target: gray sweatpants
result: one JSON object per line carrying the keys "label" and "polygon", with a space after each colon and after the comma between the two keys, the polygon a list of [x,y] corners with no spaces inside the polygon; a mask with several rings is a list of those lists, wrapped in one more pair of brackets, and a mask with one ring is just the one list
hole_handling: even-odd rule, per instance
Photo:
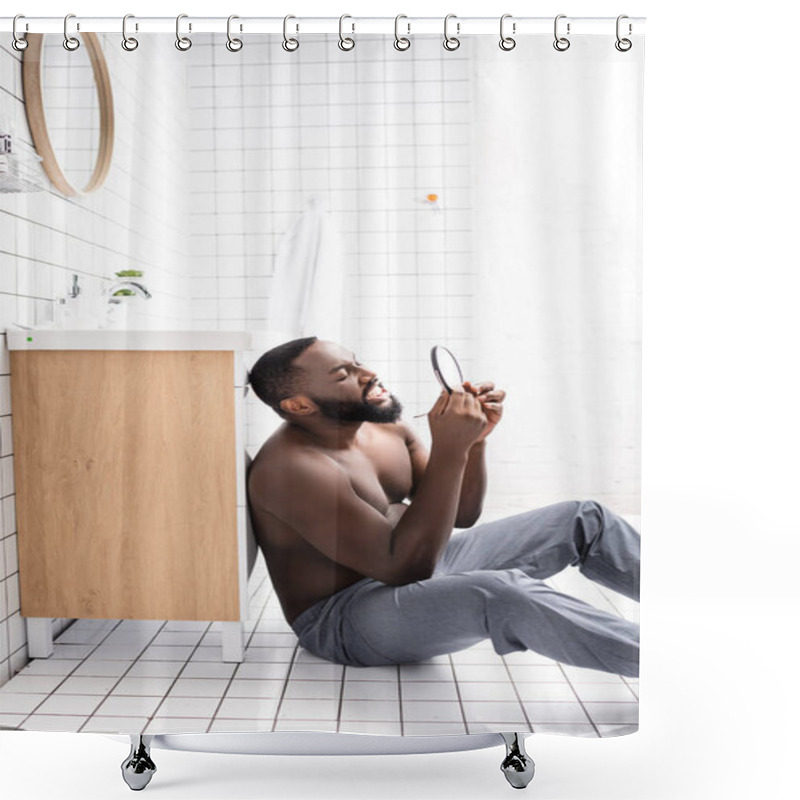
{"label": "gray sweatpants", "polygon": [[639,599],[640,536],[631,525],[595,501],[567,501],[488,523],[452,535],[431,578],[401,586],[390,586],[368,577],[313,605],[296,618],[292,626],[302,646],[315,655],[337,663],[360,666],[413,662],[461,650],[489,638],[498,655],[529,649],[563,663],[629,676],[638,676],[639,626],[547,586],[543,581],[571,564],[591,580],[633,599]]}

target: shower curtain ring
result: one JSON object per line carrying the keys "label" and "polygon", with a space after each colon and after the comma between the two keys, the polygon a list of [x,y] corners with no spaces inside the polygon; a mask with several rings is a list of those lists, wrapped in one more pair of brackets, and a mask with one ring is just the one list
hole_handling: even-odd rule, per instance
{"label": "shower curtain ring", "polygon": [[[13,19],[13,24],[12,28],[13,36],[12,45],[15,50],[22,51],[28,47],[28,42],[24,34],[20,34],[17,29],[17,20],[25,18],[24,15],[18,14]],[[27,23],[25,23],[25,28],[27,33]]]}
{"label": "shower curtain ring", "polygon": [[[621,52],[626,52],[630,50],[632,46],[631,40],[627,38],[621,38],[620,34],[621,20],[630,18],[626,15],[620,15],[616,21],[616,37],[615,48]],[[632,27],[630,23],[628,25],[628,34],[632,33]]]}
{"label": "shower curtain ring", "polygon": [[[444,36],[443,47],[449,51],[456,51],[460,46],[460,41],[458,38],[449,36],[448,29],[448,24],[450,19],[456,19],[456,14],[449,14],[445,16],[444,25]],[[460,23],[456,22],[456,33],[460,33]]]}
{"label": "shower curtain ring", "polygon": [[[345,19],[352,19],[351,15],[345,14],[339,18],[339,39],[338,46],[343,51],[349,51],[353,49],[355,45],[354,39],[350,37],[344,37],[343,32],[343,23]],[[355,29],[354,23],[351,23],[353,33]]]}
{"label": "shower curtain ring", "polygon": [[[555,17],[554,26],[554,35],[555,39],[553,45],[556,50],[563,52],[569,49],[571,42],[564,36],[559,36],[559,20],[568,18],[564,14],[560,14]],[[566,34],[569,35],[570,31],[570,23],[567,21],[566,30]]]}
{"label": "shower curtain ring", "polygon": [[[232,37],[231,32],[231,23],[233,19],[239,19],[238,15],[232,15],[228,17],[227,26],[227,37],[226,48],[231,52],[237,52],[241,50],[243,46],[243,42],[240,39]],[[240,24],[240,31],[242,29]]]}
{"label": "shower curtain ring", "polygon": [[[516,42],[514,38],[505,35],[504,28],[505,20],[512,18],[512,14],[503,14],[500,20],[500,39],[499,46],[502,50],[507,51],[513,50],[516,45]],[[512,32],[515,33],[516,29],[515,23],[512,23]]]}
{"label": "shower curtain ring", "polygon": [[[75,18],[76,14],[67,14],[64,19],[64,39],[63,46],[67,51],[76,51],[80,45],[80,40],[74,36],[70,36],[68,32],[68,22],[70,18]],[[76,24],[78,31],[80,26]]]}
{"label": "shower curtain ring", "polygon": [[[139,45],[138,39],[127,35],[127,21],[135,16],[131,14],[127,14],[123,17],[122,28],[122,42],[121,44],[122,48],[129,52],[137,49]],[[136,30],[138,30],[138,24],[136,24]]]}
{"label": "shower curtain ring", "polygon": [[284,18],[283,29],[283,36],[284,40],[282,44],[283,49],[288,52],[292,52],[297,50],[299,46],[299,41],[295,38],[288,38],[288,20],[297,18],[292,15],[288,15]]}
{"label": "shower curtain ring", "polygon": [[[176,40],[175,44],[176,48],[182,51],[186,51],[191,48],[192,42],[190,38],[181,35],[180,26],[181,19],[187,18],[188,14],[179,14],[176,19]],[[191,32],[191,23],[188,24],[189,32]]]}
{"label": "shower curtain ring", "polygon": [[[410,39],[406,37],[401,37],[399,34],[399,23],[400,19],[407,19],[406,15],[402,14],[395,17],[395,37],[394,46],[397,51],[405,51],[409,49],[411,45]],[[410,24],[406,22],[407,28],[407,32],[410,33]]]}

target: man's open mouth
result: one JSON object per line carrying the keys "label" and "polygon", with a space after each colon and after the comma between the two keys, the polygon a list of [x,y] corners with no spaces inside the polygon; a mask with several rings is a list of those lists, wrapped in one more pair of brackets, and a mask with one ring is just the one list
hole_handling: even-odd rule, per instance
{"label": "man's open mouth", "polygon": [[367,402],[380,399],[389,395],[388,391],[384,388],[380,382],[376,380],[368,386],[364,393],[364,401]]}

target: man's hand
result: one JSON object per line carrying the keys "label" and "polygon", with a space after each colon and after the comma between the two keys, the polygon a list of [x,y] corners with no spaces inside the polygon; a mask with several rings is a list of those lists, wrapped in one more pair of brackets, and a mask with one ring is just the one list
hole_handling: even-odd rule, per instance
{"label": "man's hand", "polygon": [[503,402],[506,395],[506,391],[495,389],[493,382],[483,382],[474,384],[466,380],[462,385],[464,390],[474,395],[481,403],[483,410],[488,422],[477,441],[483,441],[500,421],[503,411]]}
{"label": "man's hand", "polygon": [[428,415],[432,439],[432,450],[443,450],[448,452],[468,454],[471,447],[480,437],[488,422],[482,405],[474,393],[463,389],[457,389],[450,393],[444,388]]}

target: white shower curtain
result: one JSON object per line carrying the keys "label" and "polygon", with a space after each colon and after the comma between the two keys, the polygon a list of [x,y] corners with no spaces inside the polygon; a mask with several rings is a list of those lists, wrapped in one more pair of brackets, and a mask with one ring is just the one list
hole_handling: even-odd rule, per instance
{"label": "white shower curtain", "polygon": [[628,514],[639,514],[640,412],[640,331],[642,47],[622,54],[600,37],[585,37],[578,51],[558,53],[544,43],[506,53],[484,41],[477,49],[473,69],[475,93],[474,170],[476,301],[474,313],[476,375],[500,375],[509,391],[508,413],[513,422],[501,431],[491,457],[496,490],[502,493],[502,505],[524,508],[532,499],[543,505],[575,494],[590,495]]}
{"label": "white shower curtain", "polygon": [[[341,50],[336,35],[302,34],[297,51],[287,51],[276,36],[248,36],[239,52],[228,50],[224,34],[197,34],[189,51],[177,52],[173,34],[142,35],[136,51],[123,51],[116,36],[103,36],[116,107],[115,155],[106,183],[95,193],[67,199],[51,186],[36,194],[2,194],[4,365],[0,388],[4,448],[15,424],[13,453],[4,449],[4,515],[20,554],[8,577],[12,589],[3,699],[9,727],[137,734],[307,730],[406,736],[466,734],[515,730],[599,737],[634,733],[638,724],[638,567],[640,278],[642,39],[628,53],[616,50],[612,27],[606,35],[575,36],[568,51],[558,52],[549,36],[521,37],[513,51],[501,51],[494,36],[464,36],[457,50],[444,49],[441,35],[413,35],[410,50],[397,50],[386,35],[357,34],[354,50]],[[605,523],[603,545],[621,545],[622,578],[548,573],[517,553],[506,566],[462,571],[500,573],[511,598],[527,604],[544,592],[603,620],[598,626],[619,645],[573,646],[580,637],[542,642],[532,613],[511,614],[495,591],[494,614],[470,613],[462,624],[493,620],[492,637],[474,629],[437,650],[454,629],[435,614],[467,605],[429,603],[411,634],[427,631],[426,650],[403,649],[381,662],[408,616],[375,627],[386,640],[364,646],[358,657],[322,649],[331,637],[367,623],[315,625],[325,598],[291,607],[286,594],[304,583],[303,565],[335,566],[354,586],[400,587],[413,598],[427,581],[405,563],[399,576],[360,561],[375,543],[345,544],[373,526],[385,537],[411,512],[428,475],[424,452],[436,441],[427,415],[441,392],[429,363],[432,346],[451,348],[470,383],[492,382],[504,411],[482,444],[460,438],[448,464],[473,465],[450,494],[427,510],[451,515],[433,526],[451,544],[478,525],[557,504],[560,536]],[[289,421],[347,430],[345,410],[389,405],[362,381],[368,369],[403,406],[402,417],[369,417],[350,459],[328,450],[318,464],[358,468],[336,486],[334,507],[359,499],[363,522],[340,531],[331,512],[326,545],[271,504],[292,496],[302,512],[320,505],[331,485],[297,482],[267,498],[293,464],[272,431],[287,428],[269,400],[306,397]],[[61,331],[53,311],[78,273],[82,287],[106,287],[124,269],[138,269],[153,298],[139,299],[126,330]],[[289,387],[284,365],[255,368],[267,350],[285,339],[319,336],[304,374],[319,382]],[[14,130],[26,131],[25,99],[13,79],[5,89],[15,96]],[[515,520],[502,541],[509,548],[536,528]],[[260,456],[276,472],[248,483],[247,470]],[[254,530],[262,547],[251,575],[246,556]],[[270,548],[276,518],[287,538]],[[11,76],[21,57],[5,52]],[[317,585],[333,586],[330,569]]]}

